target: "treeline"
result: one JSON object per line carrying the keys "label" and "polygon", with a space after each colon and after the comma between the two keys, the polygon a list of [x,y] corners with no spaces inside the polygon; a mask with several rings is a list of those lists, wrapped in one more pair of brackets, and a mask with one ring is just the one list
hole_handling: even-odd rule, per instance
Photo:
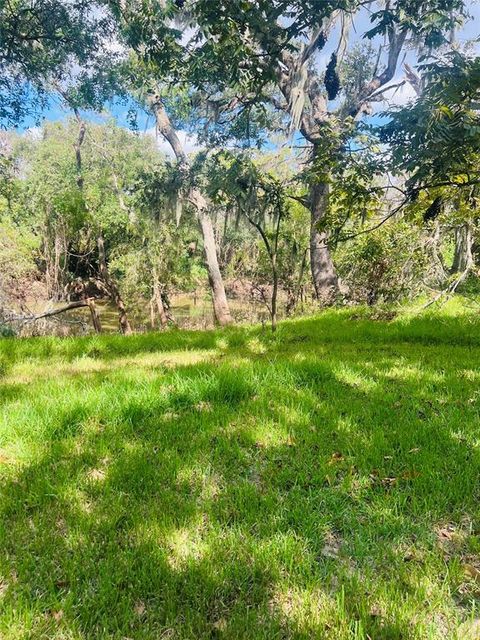
{"label": "treeline", "polygon": [[[32,136],[4,133],[1,152],[2,310],[4,321],[28,315],[33,296],[68,303],[85,301],[97,331],[102,327],[95,312],[95,299],[108,298],[117,310],[121,331],[132,331],[132,314],[148,310],[152,327],[176,321],[168,309],[171,294],[209,287],[215,321],[222,326],[233,322],[229,299],[235,294],[245,295],[245,288],[264,303],[274,329],[279,310],[289,315],[309,305],[392,302],[433,290],[433,298],[454,292],[475,274],[480,136],[479,108],[480,65],[474,51],[456,44],[456,32],[469,18],[461,0],[373,2],[259,2],[92,2],[37,2],[0,5],[1,122],[11,127],[40,112],[54,95],[72,115],[68,123],[46,124]],[[101,111],[112,98],[129,106],[130,129],[93,123],[89,113]],[[153,140],[137,132],[140,111],[154,120],[157,134],[172,150],[168,159],[159,152]],[[407,86],[413,100],[377,117],[378,106]],[[199,149],[188,154],[182,141],[184,132],[194,133]],[[407,55],[417,61],[416,67],[401,63]],[[361,33],[352,26],[365,25]]]}
{"label": "treeline", "polygon": [[[206,202],[205,221],[200,225],[196,208],[190,201],[177,165],[160,152],[153,137],[136,134],[113,124],[98,125],[73,118],[68,122],[47,124],[33,133],[2,135],[1,210],[2,218],[2,310],[4,322],[11,318],[19,319],[21,311],[30,321],[33,307],[51,300],[56,303],[108,298],[118,311],[119,327],[125,333],[131,332],[132,324],[129,314],[149,319],[149,325],[164,327],[176,321],[169,312],[170,297],[173,293],[200,291],[200,296],[209,285],[217,321],[223,324],[231,321],[226,295],[223,308],[219,312],[218,291],[223,291],[226,280],[232,295],[246,299],[254,297],[266,304],[275,319],[276,292],[281,287],[288,314],[309,295],[307,260],[308,216],[300,204],[286,201],[281,185],[281,177],[261,168],[261,164],[279,160],[274,153],[248,165],[252,180],[262,174],[264,192],[252,181],[251,201],[245,203],[242,189],[236,183],[232,155],[229,174],[224,158],[214,160],[222,165],[223,185],[218,184],[212,159],[199,152],[195,160],[195,179],[207,185],[211,196]],[[219,273],[211,275],[212,262]],[[276,265],[272,273],[272,257]]]}
{"label": "treeline", "polygon": [[[69,122],[47,124],[35,133],[2,135],[1,212],[2,241],[0,247],[3,322],[29,316],[49,302],[66,303],[52,308],[68,308],[71,302],[108,299],[117,310],[120,330],[127,334],[132,328],[132,315],[157,328],[176,323],[169,310],[172,294],[209,290],[213,301],[218,293],[218,284],[210,278],[203,229],[179,175],[178,165],[159,151],[154,139],[113,125],[86,123],[72,118]],[[310,257],[309,213],[303,202],[305,187],[298,179],[299,160],[290,151],[196,153],[192,173],[197,183],[202,183],[213,240],[211,250],[218,265],[220,285],[225,291],[225,316],[217,316],[217,322],[229,322],[228,298],[256,299],[266,305],[274,327],[279,307],[287,315],[314,308],[315,292],[309,267]],[[365,220],[355,215],[348,221],[341,220],[348,193],[346,182],[331,182],[331,228],[337,229],[337,239],[329,244],[342,288],[335,299],[338,304],[392,302],[415,296],[428,287],[438,287],[472,260],[473,228],[454,207],[425,222],[437,200],[404,208],[374,231],[364,232],[384,220],[383,201],[381,211],[372,210]],[[83,139],[79,150],[79,133]]]}

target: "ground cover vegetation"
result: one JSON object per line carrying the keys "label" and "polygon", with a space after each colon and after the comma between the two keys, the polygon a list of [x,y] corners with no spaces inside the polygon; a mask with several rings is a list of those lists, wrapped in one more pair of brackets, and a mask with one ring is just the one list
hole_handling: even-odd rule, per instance
{"label": "ground cover vegetation", "polygon": [[0,637],[13,639],[300,638],[375,640],[480,639],[479,406],[479,226],[480,72],[474,3],[458,0],[81,0],[0,0]]}
{"label": "ground cover vegetation", "polygon": [[390,322],[371,320],[371,311],[331,312],[317,318],[283,322],[274,336],[264,328],[249,328],[202,332],[173,332],[124,337],[5,339],[2,343],[1,503],[2,635],[6,638],[154,638],[473,638],[480,567],[478,560],[478,409],[478,320],[475,314],[408,316]]}

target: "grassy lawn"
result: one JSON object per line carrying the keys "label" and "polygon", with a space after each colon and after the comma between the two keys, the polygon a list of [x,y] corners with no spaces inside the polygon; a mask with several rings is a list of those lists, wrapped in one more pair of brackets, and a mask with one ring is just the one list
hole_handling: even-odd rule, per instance
{"label": "grassy lawn", "polygon": [[370,321],[357,312],[329,312],[320,317],[283,323],[275,336],[258,328],[76,339],[1,340],[0,349],[2,415],[0,425],[0,639],[15,639],[287,639],[463,639],[479,637],[480,559],[480,322],[472,315],[431,315],[388,322]]}

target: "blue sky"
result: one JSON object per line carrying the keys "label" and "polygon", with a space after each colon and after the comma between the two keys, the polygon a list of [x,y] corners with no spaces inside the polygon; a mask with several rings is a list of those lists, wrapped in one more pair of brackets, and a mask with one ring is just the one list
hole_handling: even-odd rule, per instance
{"label": "blue sky", "polygon": [[[467,5],[471,18],[456,35],[457,41],[461,44],[480,38],[480,0],[471,0]],[[133,103],[128,105],[118,100],[107,104],[103,114],[85,113],[84,117],[89,120],[99,121],[113,117],[120,126],[129,127],[128,116],[129,109],[134,107]],[[55,121],[67,119],[71,114],[62,104],[60,98],[52,96],[47,107],[40,116],[40,120]],[[353,26],[353,33],[352,42],[361,41],[363,33],[370,28],[369,15],[365,12],[357,17]],[[153,134],[154,128],[153,118],[148,116],[143,110],[137,108],[137,124],[140,132],[148,131]],[[413,95],[412,89],[408,84],[391,94],[391,102],[401,104],[408,101]],[[337,38],[332,37],[326,47],[319,55],[318,63],[321,67],[325,66],[336,45]],[[20,131],[38,126],[38,118],[31,117],[22,124]],[[400,63],[398,70],[392,84],[396,83],[403,78],[403,71]],[[404,60],[414,65],[416,60],[413,53],[409,52]],[[184,134],[184,142],[193,148],[195,144],[194,139]],[[388,103],[378,103],[375,109],[380,110],[387,108]],[[160,141],[159,146],[164,146]]]}

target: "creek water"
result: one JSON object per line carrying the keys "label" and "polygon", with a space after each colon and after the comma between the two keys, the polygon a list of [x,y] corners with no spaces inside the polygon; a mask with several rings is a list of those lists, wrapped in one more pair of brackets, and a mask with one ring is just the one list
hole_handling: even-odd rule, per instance
{"label": "creek water", "polygon": [[[177,327],[187,329],[207,329],[215,326],[211,298],[205,294],[197,295],[193,293],[171,296],[169,314]],[[93,331],[89,308],[81,308],[73,311],[66,312],[55,317],[51,327],[53,332],[65,335],[76,335]],[[266,306],[261,302],[250,299],[233,298],[229,300],[230,309],[235,323],[270,323],[270,317]],[[114,305],[108,300],[97,300],[96,305],[99,313],[103,332],[108,333],[115,333],[119,332],[118,312]],[[152,330],[150,322],[150,310],[147,304],[144,309],[139,309],[129,312],[129,318],[135,331],[147,331]],[[61,307],[65,303],[60,303],[49,306],[49,308]],[[281,307],[278,312],[280,318],[284,315]],[[155,330],[159,329],[157,318]]]}

